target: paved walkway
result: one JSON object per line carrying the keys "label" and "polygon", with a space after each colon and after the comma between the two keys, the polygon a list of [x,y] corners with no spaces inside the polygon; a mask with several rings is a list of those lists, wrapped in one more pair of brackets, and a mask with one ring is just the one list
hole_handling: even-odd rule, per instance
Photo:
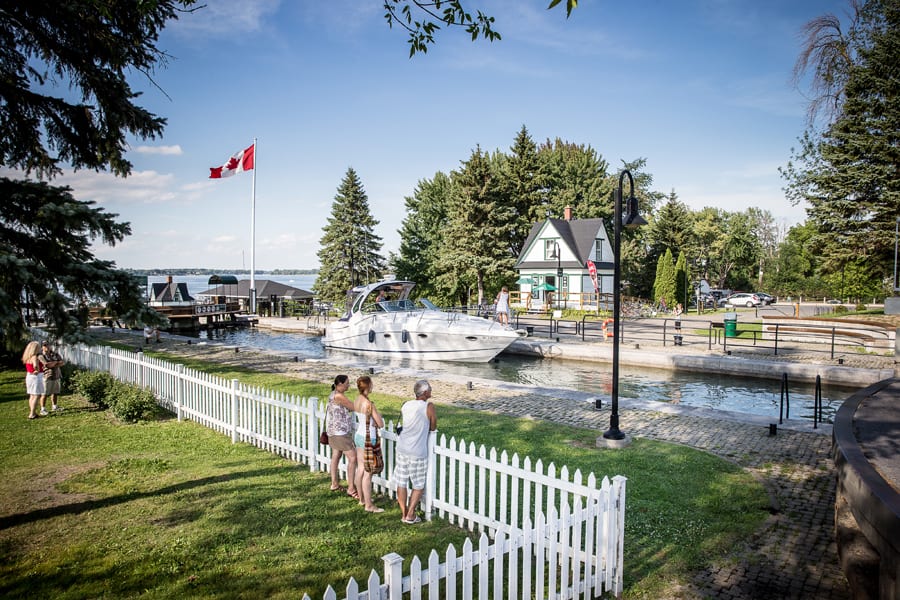
{"label": "paved walkway", "polygon": [[[842,599],[851,597],[847,582],[839,566],[834,535],[835,480],[831,455],[830,426],[813,430],[808,423],[780,429],[773,437],[759,418],[743,418],[721,413],[666,405],[654,411],[637,403],[628,404],[620,403],[620,428],[629,435],[682,444],[710,452],[738,464],[761,479],[770,493],[772,514],[755,534],[726,557],[712,557],[712,567],[696,574],[690,588],[672,592],[677,598],[725,598],[734,599],[791,598]],[[470,390],[464,381],[442,380],[438,401],[483,411],[548,420],[579,427],[592,427],[599,435],[608,428],[610,414],[606,401],[598,412],[594,407],[594,399],[583,393],[503,384],[490,385],[480,382]],[[166,338],[156,349],[329,383],[338,369],[347,370],[353,360],[337,366],[320,361],[273,361],[270,355],[209,345],[187,344],[184,339]],[[404,396],[410,391],[414,375],[376,371],[378,391]],[[135,344],[130,331],[102,335]]]}

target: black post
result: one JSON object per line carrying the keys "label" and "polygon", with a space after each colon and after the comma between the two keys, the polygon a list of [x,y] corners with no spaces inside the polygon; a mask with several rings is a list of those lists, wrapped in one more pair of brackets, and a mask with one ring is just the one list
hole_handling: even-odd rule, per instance
{"label": "black post", "polygon": [[620,334],[621,282],[621,259],[620,255],[621,244],[622,206],[623,177],[627,174],[631,183],[633,194],[633,180],[629,171],[624,170],[620,176],[618,188],[614,194],[614,242],[613,251],[614,255],[613,294],[613,343],[612,366],[611,407],[610,425],[608,430],[603,434],[604,439],[619,440],[626,438],[619,428],[618,398],[619,386],[619,356]]}

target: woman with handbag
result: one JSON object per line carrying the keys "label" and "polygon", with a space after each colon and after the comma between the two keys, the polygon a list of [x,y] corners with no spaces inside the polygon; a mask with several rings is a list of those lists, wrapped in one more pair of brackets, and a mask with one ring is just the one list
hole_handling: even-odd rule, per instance
{"label": "woman with handbag", "polygon": [[381,456],[380,441],[377,433],[379,428],[385,426],[382,417],[369,397],[373,387],[372,379],[365,374],[357,379],[357,386],[359,393],[355,403],[355,414],[357,421],[356,431],[354,438],[357,456],[357,463],[363,467],[356,470],[356,488],[359,492],[360,505],[364,506],[366,511],[374,513],[380,513],[385,511],[372,502],[372,476],[379,473],[383,467],[383,459],[379,468],[378,463]]}
{"label": "woman with handbag", "polygon": [[358,490],[355,483],[357,464],[357,457],[353,434],[355,429],[352,412],[355,404],[345,395],[350,385],[349,379],[347,375],[342,374],[335,377],[326,408],[326,430],[328,437],[328,444],[332,451],[332,456],[330,468],[332,491],[343,491],[339,479],[339,464],[342,455],[347,459],[347,478],[348,484],[347,495],[359,499]]}

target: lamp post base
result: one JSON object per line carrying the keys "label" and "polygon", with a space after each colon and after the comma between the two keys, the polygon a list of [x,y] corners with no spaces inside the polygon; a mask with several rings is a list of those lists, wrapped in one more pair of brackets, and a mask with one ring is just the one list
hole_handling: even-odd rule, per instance
{"label": "lamp post base", "polygon": [[632,437],[619,431],[622,437],[620,438],[610,438],[606,437],[606,433],[596,439],[596,448],[622,449],[632,444]]}

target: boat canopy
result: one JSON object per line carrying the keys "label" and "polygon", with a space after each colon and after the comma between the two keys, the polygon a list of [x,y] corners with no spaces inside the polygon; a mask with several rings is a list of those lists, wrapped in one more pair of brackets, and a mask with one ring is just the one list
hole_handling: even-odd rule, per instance
{"label": "boat canopy", "polygon": [[237,285],[238,283],[236,276],[232,275],[219,275],[215,274],[209,278],[208,285]]}

